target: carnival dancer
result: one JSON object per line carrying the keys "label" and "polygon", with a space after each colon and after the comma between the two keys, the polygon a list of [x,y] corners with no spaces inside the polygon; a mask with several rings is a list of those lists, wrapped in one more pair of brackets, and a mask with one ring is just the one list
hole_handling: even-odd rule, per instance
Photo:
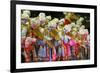
{"label": "carnival dancer", "polygon": [[25,55],[26,53],[25,57],[25,61],[28,62],[32,61],[34,59],[32,58],[31,60],[31,54],[33,57],[36,56],[34,49],[33,43],[34,44],[36,42],[36,38],[33,38],[31,33],[28,34],[30,35],[26,37],[25,44]]}
{"label": "carnival dancer", "polygon": [[58,57],[58,61],[63,60],[65,60],[64,56],[65,58],[65,52],[63,51],[65,51],[63,46],[60,44],[58,48],[58,54],[57,52]]}
{"label": "carnival dancer", "polygon": [[46,54],[46,47],[44,45],[40,45],[39,52],[38,50],[39,54],[38,52],[39,60],[41,61],[45,61],[46,57],[47,57]]}
{"label": "carnival dancer", "polygon": [[65,59],[68,60],[70,58],[71,54],[70,48],[69,44],[70,36],[68,36],[65,34],[62,38],[62,46],[64,47]]}

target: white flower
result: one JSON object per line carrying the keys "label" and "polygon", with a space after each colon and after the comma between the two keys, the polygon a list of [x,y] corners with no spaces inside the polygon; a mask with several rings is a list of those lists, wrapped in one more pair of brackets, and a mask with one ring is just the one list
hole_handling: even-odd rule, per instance
{"label": "white flower", "polygon": [[75,27],[79,29],[80,27],[81,26],[76,24]]}
{"label": "white flower", "polygon": [[72,27],[76,25],[73,21],[71,24],[68,24]]}
{"label": "white flower", "polygon": [[48,27],[51,27],[56,28],[57,24],[59,20],[56,18],[55,17],[52,21],[48,22]]}
{"label": "white flower", "polygon": [[81,25],[84,20],[83,16],[82,18],[81,16],[76,22],[76,24]]}
{"label": "white flower", "polygon": [[30,11],[27,10],[23,11],[23,12],[21,16],[21,18],[26,18],[26,19],[30,17]]}
{"label": "white flower", "polygon": [[30,16],[30,11],[29,10],[25,10],[24,12],[23,10],[23,14],[26,14]]}
{"label": "white flower", "polygon": [[40,13],[39,16],[39,20],[42,21],[46,19],[45,13]]}
{"label": "white flower", "polygon": [[45,13],[40,13],[39,16],[39,21],[41,25],[44,25],[46,21],[46,17]]}
{"label": "white flower", "polygon": [[63,25],[65,20],[63,19],[65,18],[61,19],[60,19],[58,23],[59,25]]}
{"label": "white flower", "polygon": [[78,33],[80,34],[84,34],[84,29],[80,29]]}
{"label": "white flower", "polygon": [[21,19],[22,18],[28,19],[29,17],[29,15],[25,13],[21,15]]}
{"label": "white flower", "polygon": [[35,23],[36,22],[36,18],[31,18],[31,24]]}
{"label": "white flower", "polygon": [[40,25],[40,21],[36,18],[31,18],[31,27],[33,28],[38,25]]}
{"label": "white flower", "polygon": [[54,23],[56,23],[60,20],[57,18],[55,18],[53,19]]}
{"label": "white flower", "polygon": [[64,22],[64,18],[63,18],[58,21],[60,22]]}
{"label": "white flower", "polygon": [[52,19],[51,16],[46,16],[46,19],[49,21]]}
{"label": "white flower", "polygon": [[69,19],[69,18],[66,14],[65,19]]}
{"label": "white flower", "polygon": [[45,13],[41,13],[40,12],[39,17],[45,17]]}
{"label": "white flower", "polygon": [[78,20],[82,22],[84,19],[83,17],[79,17],[81,18]]}
{"label": "white flower", "polygon": [[65,25],[63,29],[65,32],[70,32],[72,27],[70,24],[69,25]]}
{"label": "white flower", "polygon": [[89,34],[88,29],[80,29],[79,32],[79,34],[88,34],[88,32]]}
{"label": "white flower", "polygon": [[81,29],[85,29],[85,26],[83,25],[79,28]]}
{"label": "white flower", "polygon": [[75,23],[70,23],[72,24],[65,25],[63,29],[65,32],[70,32],[71,31],[73,26],[75,26]]}

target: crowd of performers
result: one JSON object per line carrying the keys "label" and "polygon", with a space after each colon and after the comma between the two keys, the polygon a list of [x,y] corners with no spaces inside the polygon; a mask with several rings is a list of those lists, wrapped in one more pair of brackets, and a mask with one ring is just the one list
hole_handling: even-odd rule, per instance
{"label": "crowd of performers", "polygon": [[23,10],[23,12],[21,14],[21,56],[22,62],[26,63],[27,62],[41,62],[56,61],[60,61],[77,60],[85,60],[90,58],[90,41],[89,30],[85,28],[84,24],[82,23],[84,20],[84,18],[76,15],[75,13],[69,12],[64,12],[64,17],[62,19],[56,18],[52,18],[52,16],[46,16],[46,14],[42,12],[39,13],[38,16],[34,17],[30,17],[31,13],[31,12],[27,10]]}

